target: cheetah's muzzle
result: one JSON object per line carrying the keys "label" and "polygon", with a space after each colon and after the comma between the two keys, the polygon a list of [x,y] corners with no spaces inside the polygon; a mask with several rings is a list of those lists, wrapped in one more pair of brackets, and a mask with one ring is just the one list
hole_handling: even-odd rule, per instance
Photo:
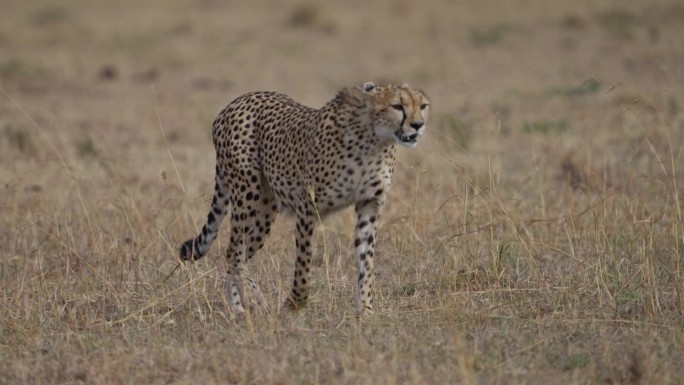
{"label": "cheetah's muzzle", "polygon": [[398,140],[403,144],[412,147],[416,145],[417,143],[418,133],[410,134],[412,135],[407,135],[401,132],[402,131],[397,131],[395,134]]}

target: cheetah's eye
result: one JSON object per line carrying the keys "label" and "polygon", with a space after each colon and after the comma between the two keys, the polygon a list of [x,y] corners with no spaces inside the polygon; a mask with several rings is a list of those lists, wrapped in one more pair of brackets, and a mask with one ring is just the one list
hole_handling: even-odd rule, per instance
{"label": "cheetah's eye", "polygon": [[426,108],[427,108],[428,104],[424,103],[425,104],[421,104],[420,109],[423,110]]}
{"label": "cheetah's eye", "polygon": [[403,109],[403,105],[401,104],[392,104],[391,107],[396,110],[398,111],[402,111]]}

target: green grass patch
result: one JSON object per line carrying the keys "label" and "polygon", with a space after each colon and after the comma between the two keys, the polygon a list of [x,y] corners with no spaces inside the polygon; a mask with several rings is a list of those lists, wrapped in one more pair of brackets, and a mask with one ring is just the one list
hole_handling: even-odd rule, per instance
{"label": "green grass patch", "polygon": [[31,139],[29,131],[23,128],[10,125],[6,125],[4,132],[5,136],[9,143],[11,147],[17,149],[22,152],[27,152],[34,148],[33,140]]}
{"label": "green grass patch", "polygon": [[488,28],[470,28],[468,36],[472,44],[479,47],[484,47],[494,45],[502,41],[505,35],[513,29],[510,26],[505,24],[498,24]]}
{"label": "green grass patch", "polygon": [[37,10],[32,14],[31,19],[32,24],[36,26],[43,26],[48,25],[55,24],[66,21],[69,17],[69,13],[68,9],[58,5],[49,5]]}
{"label": "green grass patch", "polygon": [[569,129],[569,124],[567,120],[563,118],[564,119],[550,120],[539,120],[528,122],[523,123],[522,131],[526,133],[533,133],[550,134],[555,133],[557,134],[565,132]]}
{"label": "green grass patch", "polygon": [[596,79],[592,78],[583,82],[582,84],[573,86],[557,86],[550,89],[551,94],[558,95],[570,98],[580,97],[597,93],[601,87],[601,82]]}
{"label": "green grass patch", "polygon": [[562,368],[564,371],[568,371],[576,369],[584,368],[589,364],[590,360],[588,356],[583,354],[572,354],[563,361]]}
{"label": "green grass patch", "polygon": [[76,143],[76,148],[78,155],[82,158],[94,158],[98,156],[98,152],[96,147],[93,141],[89,136],[83,139]]}
{"label": "green grass patch", "polygon": [[21,59],[15,58],[10,58],[0,64],[0,79],[5,80],[13,80],[33,78],[39,78],[44,79],[47,75],[48,71],[43,67],[31,64]]}
{"label": "green grass patch", "polygon": [[630,11],[623,9],[613,9],[597,14],[596,18],[598,22],[604,30],[608,32],[612,37],[622,39],[629,39],[633,38],[637,24],[637,17]]}
{"label": "green grass patch", "polygon": [[19,77],[28,74],[30,71],[28,66],[23,60],[17,59],[8,59],[0,65],[0,75],[3,79]]}

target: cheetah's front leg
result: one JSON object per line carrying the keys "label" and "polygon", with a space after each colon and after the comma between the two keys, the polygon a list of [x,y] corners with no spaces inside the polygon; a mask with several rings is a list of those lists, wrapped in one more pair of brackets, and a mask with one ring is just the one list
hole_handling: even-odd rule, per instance
{"label": "cheetah's front leg", "polygon": [[358,273],[357,299],[358,309],[361,315],[368,315],[373,313],[372,299],[373,271],[374,264],[373,260],[374,252],[374,247],[382,204],[374,199],[361,202],[356,204],[357,222],[355,232],[355,250],[357,259]]}

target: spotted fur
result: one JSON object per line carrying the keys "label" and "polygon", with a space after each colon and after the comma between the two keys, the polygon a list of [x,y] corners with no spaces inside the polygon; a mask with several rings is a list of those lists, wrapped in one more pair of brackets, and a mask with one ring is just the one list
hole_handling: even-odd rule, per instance
{"label": "spotted fur", "polygon": [[274,92],[253,92],[240,96],[222,110],[213,123],[213,140],[216,151],[215,192],[207,221],[198,236],[183,243],[180,249],[180,257],[184,260],[200,258],[207,253],[228,210],[228,205],[232,205],[230,242],[227,251],[230,304],[236,312],[242,312],[248,301],[261,302],[262,298],[254,282],[244,271],[244,265],[263,245],[280,210],[284,208],[296,216],[296,260],[292,290],[288,300],[289,306],[298,307],[304,304],[309,294],[312,242],[315,227],[321,217],[354,204],[357,217],[354,241],[358,270],[357,294],[359,311],[363,314],[372,313],[373,260],[374,248],[380,215],[390,189],[395,163],[396,144],[414,147],[425,129],[429,111],[429,103],[424,93],[406,84],[377,86],[368,81],[363,86],[343,89],[329,102],[319,109],[310,108],[298,103],[286,95]]}

